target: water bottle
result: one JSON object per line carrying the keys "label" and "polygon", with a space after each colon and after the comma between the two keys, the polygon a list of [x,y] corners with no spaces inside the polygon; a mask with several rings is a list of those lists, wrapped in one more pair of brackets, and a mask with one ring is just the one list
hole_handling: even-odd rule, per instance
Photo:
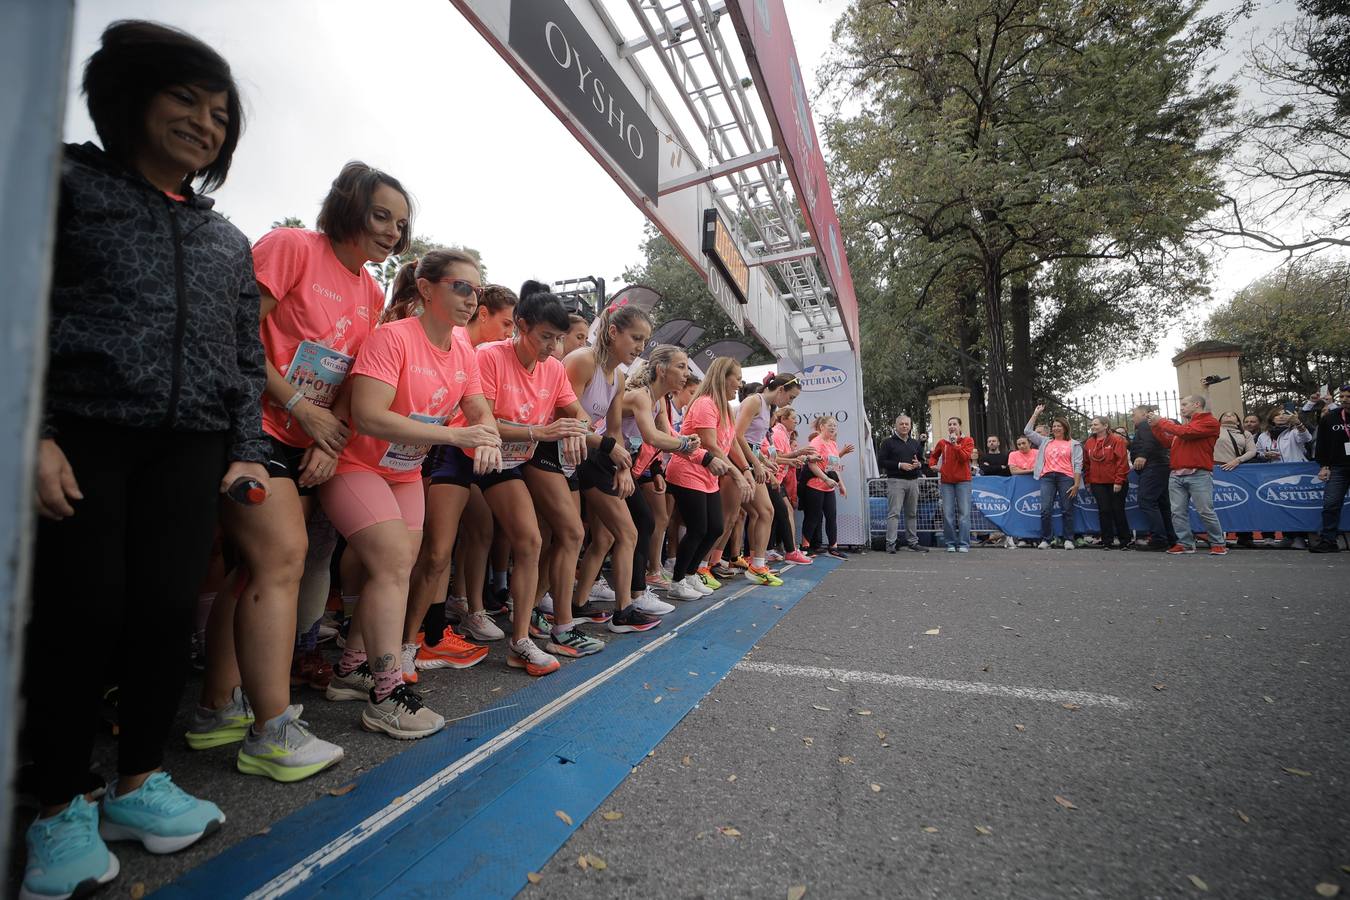
{"label": "water bottle", "polygon": [[227,496],[235,502],[245,506],[255,506],[260,504],[266,499],[267,493],[265,488],[261,482],[249,476],[241,476],[232,483],[226,492]]}

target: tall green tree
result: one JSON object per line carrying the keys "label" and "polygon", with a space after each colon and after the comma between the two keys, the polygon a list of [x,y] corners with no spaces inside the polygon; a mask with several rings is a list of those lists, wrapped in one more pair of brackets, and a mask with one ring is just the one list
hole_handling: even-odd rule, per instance
{"label": "tall green tree", "polygon": [[1262,410],[1285,398],[1306,396],[1326,383],[1333,389],[1350,377],[1350,269],[1350,262],[1343,258],[1310,257],[1294,260],[1251,284],[1210,314],[1197,336],[1241,345],[1244,401],[1249,409]]}
{"label": "tall green tree", "polygon": [[[1027,409],[1013,410],[1013,386],[1033,380],[1032,328],[1044,323],[1047,308],[1035,309],[1052,265],[1073,261],[1083,284],[1118,278],[1133,286],[1125,307],[1104,317],[1107,324],[1125,314],[1159,318],[1202,290],[1205,260],[1186,230],[1219,205],[1217,165],[1226,147],[1205,144],[1205,137],[1231,116],[1233,88],[1214,84],[1201,61],[1222,42],[1226,21],[1198,16],[1199,0],[948,0],[855,0],[834,31],[839,51],[829,81],[859,106],[858,113],[826,122],[846,228],[914,270],[915,293],[891,298],[898,316],[926,306],[944,283],[961,286],[949,295],[974,304],[991,430],[1006,434]],[[1021,307],[1010,322],[1010,295],[1017,291]],[[1092,304],[1073,305],[1080,320]],[[1158,298],[1140,307],[1141,294]]]}
{"label": "tall green tree", "polygon": [[443,244],[428,236],[414,234],[408,249],[403,253],[388,259],[382,264],[378,265],[372,263],[366,266],[387,294],[399,269],[404,263],[419,259],[431,250],[456,250],[466,253],[477,262],[485,282],[487,281],[487,269],[478,250],[467,246],[455,244]]}

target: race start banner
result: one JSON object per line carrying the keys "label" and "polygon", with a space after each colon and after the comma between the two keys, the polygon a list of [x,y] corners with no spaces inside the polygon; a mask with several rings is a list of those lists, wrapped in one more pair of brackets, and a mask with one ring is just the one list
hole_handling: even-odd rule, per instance
{"label": "race start banner", "polygon": [[[1224,531],[1311,532],[1320,531],[1324,482],[1317,479],[1318,465],[1311,463],[1245,464],[1231,471],[1214,470],[1214,505]],[[983,476],[975,478],[972,485],[972,505],[1001,530],[1017,538],[1040,537],[1040,484],[1033,476],[1023,475],[1008,477]],[[1099,532],[1098,509],[1087,485],[1075,497],[1075,534]],[[1138,507],[1136,473],[1131,473],[1126,503],[1126,516],[1133,530],[1146,531],[1149,523]],[[1341,511],[1340,530],[1350,532],[1350,503]],[[1204,529],[1192,509],[1191,522],[1194,533],[1202,534]],[[1058,509],[1053,521],[1055,533],[1063,534]]]}

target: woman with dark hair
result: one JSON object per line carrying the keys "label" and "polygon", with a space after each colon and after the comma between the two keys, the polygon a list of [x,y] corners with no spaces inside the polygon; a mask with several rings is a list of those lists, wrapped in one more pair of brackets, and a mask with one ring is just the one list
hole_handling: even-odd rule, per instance
{"label": "woman with dark hair", "polygon": [[[662,475],[662,492],[657,496],[654,486],[645,486],[655,519],[655,528],[650,549],[646,582],[650,586],[668,591],[673,585],[673,566],[680,535],[680,522],[675,500],[669,489],[669,480],[666,476],[671,458],[671,453],[661,453],[659,464]],[[691,366],[683,386],[665,397],[664,402],[667,418],[674,434],[680,435],[684,412],[689,408],[702,378],[693,371]]]}
{"label": "woman with dark hair", "polygon": [[[185,682],[196,595],[211,553],[220,494],[251,478],[255,493],[268,491],[267,452],[257,401],[266,380],[257,330],[259,300],[247,240],[200,192],[223,184],[243,125],[238,91],[226,60],[189,34],[148,22],[128,21],[111,24],[85,68],[83,87],[101,143],[65,146],[52,280],[46,390],[36,472],[37,529],[23,694],[28,712],[25,733],[41,810],[27,832],[28,857],[20,897],[55,898],[85,893],[116,878],[120,866],[104,840],[139,840],[151,853],[175,853],[221,827],[226,817],[214,803],[188,795],[162,770],[163,752]],[[91,784],[90,764],[103,685],[119,684],[117,774],[101,797]],[[68,642],[73,621],[97,637],[54,665],[49,651]]]}
{"label": "woman with dark hair", "polygon": [[1067,419],[1061,416],[1053,417],[1047,436],[1035,422],[1045,409],[1044,405],[1037,405],[1023,432],[1037,451],[1033,474],[1040,482],[1040,506],[1041,534],[1040,549],[1050,549],[1053,535],[1053,504],[1058,497],[1062,515],[1063,549],[1075,549],[1074,499],[1082,483],[1082,445],[1072,438],[1072,429]]}
{"label": "woman with dark hair", "polygon": [[[564,362],[572,388],[594,430],[587,438],[588,455],[576,471],[592,538],[576,575],[576,583],[571,602],[575,608],[587,602],[606,556],[612,552],[614,611],[607,627],[618,634],[654,629],[674,608],[642,590],[635,602],[632,596],[632,570],[638,531],[627,502],[636,489],[631,457],[621,431],[624,403],[624,375],[618,368],[634,364],[651,336],[651,322],[646,313],[634,306],[609,306],[598,318],[594,347],[583,347],[569,354]],[[566,587],[553,580],[558,606],[567,598]],[[562,617],[555,614],[554,633],[561,627]],[[558,574],[566,574],[567,569],[559,566]]]}
{"label": "woman with dark hair", "polygon": [[[379,328],[363,348],[352,371],[351,410],[357,432],[339,457],[336,474],[322,486],[320,496],[327,513],[366,573],[353,625],[329,691],[333,699],[365,699],[360,721],[364,728],[407,740],[431,735],[444,725],[443,718],[424,706],[420,696],[405,682],[404,671],[411,671],[418,645],[406,632],[415,634],[425,610],[416,610],[414,623],[407,627],[410,573],[420,547],[425,516],[425,496],[419,473],[430,447],[446,444],[458,453],[465,479],[499,469],[501,441],[482,393],[474,350],[453,329],[466,324],[478,300],[480,271],[471,256],[453,251],[432,251],[421,261],[404,264],[394,284],[394,315],[407,315]],[[367,688],[355,670],[368,664],[372,684]],[[439,510],[444,528],[457,510]],[[455,492],[461,510],[468,490]],[[461,451],[474,450],[472,463]],[[481,647],[476,661],[487,654]]]}
{"label": "woman with dark hair", "polygon": [[1133,550],[1133,538],[1125,513],[1125,502],[1128,490],[1128,476],[1130,469],[1130,455],[1125,439],[1112,431],[1108,418],[1097,416],[1092,419],[1090,425],[1091,436],[1083,445],[1083,479],[1089,485],[1097,505],[1102,542],[1101,549],[1111,550],[1115,539],[1119,540],[1121,550]]}
{"label": "woman with dark hair", "polygon": [[697,390],[681,425],[680,434],[700,437],[700,449],[688,455],[673,454],[667,470],[668,491],[673,495],[686,532],[678,543],[671,587],[667,595],[672,599],[689,600],[713,593],[715,580],[702,563],[723,530],[723,506],[719,478],[728,474],[730,486],[743,498],[750,495],[752,482],[741,473],[749,468],[735,442],[734,423],[729,403],[741,384],[740,366],[733,358],[714,359]]}
{"label": "woman with dark hair", "polygon": [[780,464],[778,487],[782,503],[775,513],[775,529],[780,530],[784,561],[800,565],[811,565],[815,560],[803,552],[796,538],[795,506],[797,501],[797,472],[816,456],[813,448],[802,449],[794,445],[798,423],[796,411],[790,405],[776,409],[773,414],[773,427],[771,431],[774,460]]}
{"label": "woman with dark hair", "polygon": [[[479,347],[478,358],[484,396],[492,406],[503,441],[501,471],[477,476],[476,482],[512,552],[514,563],[509,587],[512,604],[512,633],[508,651],[508,665],[538,677],[558,670],[560,664],[529,639],[541,563],[540,520],[547,522],[556,545],[574,550],[563,577],[551,574],[554,584],[571,584],[573,565],[583,537],[582,525],[560,464],[578,464],[584,451],[587,424],[564,367],[552,354],[568,328],[567,314],[551,292],[526,292],[515,309],[515,333],[513,339]],[[538,450],[550,441],[558,448],[552,460],[541,460]],[[560,648],[562,635],[550,635],[550,643]]]}
{"label": "woman with dark hair", "polygon": [[777,373],[765,380],[762,391],[745,398],[737,412],[737,438],[741,441],[752,465],[755,486],[753,498],[747,505],[750,558],[744,577],[756,584],[773,586],[781,585],[782,581],[768,569],[766,556],[776,515],[781,521],[785,515],[776,509],[782,502],[775,483],[778,473],[778,465],[774,460],[776,453],[766,453],[763,448],[767,439],[774,408],[788,406],[801,392],[800,381],[794,373]]}
{"label": "woman with dark hair", "polygon": [[[240,771],[286,781],[304,779],[341,759],[342,749],[309,735],[289,700],[292,673],[312,683],[333,680],[295,666],[296,632],[316,632],[324,601],[298,612],[297,597],[305,569],[327,569],[331,553],[309,554],[306,524],[314,510],[317,488],[331,477],[350,434],[344,382],[359,351],[373,333],[384,305],[384,293],[365,266],[406,250],[410,239],[411,200],[398,180],[361,162],[348,162],[333,181],[318,216],[318,231],[280,227],[261,237],[252,250],[260,301],[261,336],[266,358],[267,388],[261,399],[272,495],[260,505],[228,505],[221,516],[224,533],[238,553],[239,566],[215,599],[207,625],[207,666],[200,703],[186,735],[190,746],[202,749],[243,741],[236,763]],[[354,675],[368,688],[369,674]]]}

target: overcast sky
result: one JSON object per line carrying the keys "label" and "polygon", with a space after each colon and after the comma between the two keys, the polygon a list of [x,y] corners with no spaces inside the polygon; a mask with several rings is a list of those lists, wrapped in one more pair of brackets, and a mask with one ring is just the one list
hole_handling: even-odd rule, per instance
{"label": "overcast sky", "polygon": [[[219,207],[253,240],[262,235],[274,220],[296,215],[311,225],[329,183],[345,161],[357,158],[397,175],[414,195],[418,208],[415,230],[441,242],[464,244],[480,250],[492,280],[513,286],[530,277],[604,276],[615,289],[622,269],[638,261],[644,218],[556,119],[446,0],[230,0],[78,0],[66,128],[67,140],[95,139],[78,88],[80,70],[106,24],[118,18],[148,18],[184,28],[211,44],[229,60],[244,91],[248,122],[227,183],[216,195]],[[828,47],[831,27],[847,0],[787,0],[797,51],[809,84]],[[1115,369],[1084,388],[1086,392],[1176,388],[1169,358],[1181,338],[1177,331],[1165,338],[1156,357]],[[1215,294],[1223,299],[1279,262],[1260,254],[1231,254],[1218,265]],[[1263,5],[1251,27],[1258,31],[1291,14],[1292,0]],[[623,3],[607,0],[621,25],[639,33]],[[659,85],[665,78],[649,50],[638,58]]]}

